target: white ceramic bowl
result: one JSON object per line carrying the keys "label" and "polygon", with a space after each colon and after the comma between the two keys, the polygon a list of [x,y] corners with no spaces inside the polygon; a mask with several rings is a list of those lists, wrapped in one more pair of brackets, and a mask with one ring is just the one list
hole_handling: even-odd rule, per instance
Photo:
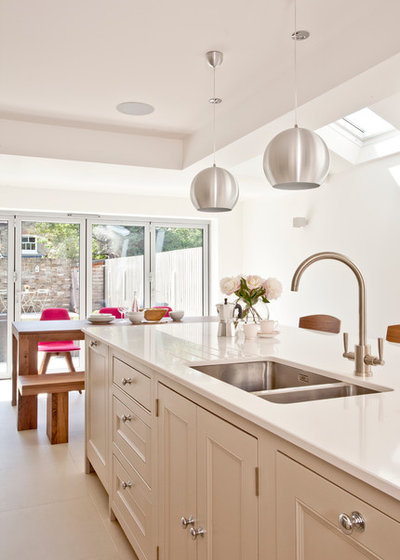
{"label": "white ceramic bowl", "polygon": [[140,323],[144,320],[144,311],[139,311],[137,312],[128,312],[127,315],[128,319],[133,323],[135,324]]}
{"label": "white ceramic bowl", "polygon": [[171,311],[169,314],[173,321],[179,321],[183,318],[184,314],[184,311]]}

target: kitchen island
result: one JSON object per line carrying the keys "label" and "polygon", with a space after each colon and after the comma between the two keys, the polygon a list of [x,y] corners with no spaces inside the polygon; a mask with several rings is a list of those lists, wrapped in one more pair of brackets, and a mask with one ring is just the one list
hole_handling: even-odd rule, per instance
{"label": "kitchen island", "polygon": [[[94,327],[85,328],[88,343],[87,374],[87,449],[88,469],[93,466],[110,495],[110,511],[120,522],[139,557],[178,560],[193,557],[218,559],[223,558],[297,558],[295,551],[306,559],[327,558],[395,558],[400,544],[400,378],[400,347],[386,343],[385,353],[386,365],[375,369],[374,376],[368,379],[354,378],[352,371],[353,364],[343,359],[341,337],[283,326],[278,337],[269,339],[218,338],[216,323],[168,325],[134,329]],[[309,371],[375,390],[370,394],[286,404],[270,402],[192,368],[205,364],[266,361],[304,367]]]}

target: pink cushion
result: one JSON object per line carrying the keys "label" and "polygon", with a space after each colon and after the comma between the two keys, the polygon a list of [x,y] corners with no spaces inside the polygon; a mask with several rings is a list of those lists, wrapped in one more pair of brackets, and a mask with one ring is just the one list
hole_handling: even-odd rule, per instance
{"label": "pink cushion", "polygon": [[110,314],[112,314],[115,318],[120,319],[122,318],[122,314],[121,313],[118,309],[117,307],[107,307],[100,309],[99,313]]}
{"label": "pink cushion", "polygon": [[73,341],[50,341],[48,342],[40,342],[38,345],[38,350],[42,352],[68,352],[78,350],[80,350],[80,347],[75,345]]}
{"label": "pink cushion", "polygon": [[165,317],[169,317],[169,313],[174,310],[171,307],[167,306],[155,306],[152,308],[159,309],[166,309],[167,311],[165,315]]}

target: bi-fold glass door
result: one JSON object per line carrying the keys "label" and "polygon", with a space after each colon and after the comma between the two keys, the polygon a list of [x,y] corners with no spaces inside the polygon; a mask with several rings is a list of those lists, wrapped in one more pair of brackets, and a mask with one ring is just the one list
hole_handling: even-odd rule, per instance
{"label": "bi-fold glass door", "polygon": [[88,242],[87,253],[92,256],[88,260],[88,313],[106,307],[121,307],[130,308],[135,294],[141,307],[158,306],[168,306],[176,310],[184,310],[188,317],[208,314],[208,246],[207,225],[143,222],[131,222],[123,220],[88,220]]}
{"label": "bi-fold glass door", "polygon": [[[187,317],[208,314],[208,224],[137,221],[121,218],[110,219],[66,216],[26,215],[0,215],[0,378],[11,376],[11,321],[40,319],[41,313],[46,307],[62,307],[67,309],[72,320],[86,317],[89,313],[104,307],[130,307],[135,294],[141,307],[161,305],[184,310]],[[83,349],[72,358],[80,369],[83,365]],[[52,369],[59,369],[60,364],[54,359]]]}
{"label": "bi-fold glass door", "polygon": [[131,222],[127,220],[88,220],[87,235],[87,280],[87,294],[88,314],[93,311],[97,311],[104,307],[110,307],[131,308],[135,294],[141,307],[146,307],[150,305],[148,284],[149,276],[149,225],[145,223]]}
{"label": "bi-fold glass door", "polygon": [[151,306],[168,306],[176,310],[183,310],[187,316],[199,316],[208,314],[208,246],[207,225],[202,225],[165,223],[151,223],[151,252],[152,256],[151,273]]}

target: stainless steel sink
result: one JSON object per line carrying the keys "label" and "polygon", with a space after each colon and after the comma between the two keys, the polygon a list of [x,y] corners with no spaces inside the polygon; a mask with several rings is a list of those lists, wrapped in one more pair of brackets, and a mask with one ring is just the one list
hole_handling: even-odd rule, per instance
{"label": "stainless steel sink", "polygon": [[311,372],[303,368],[291,366],[271,361],[257,362],[231,363],[225,364],[212,364],[197,366],[192,366],[192,368],[246,391],[271,402],[285,404],[376,393],[381,391],[352,384],[341,382],[336,379]]}
{"label": "stainless steel sink", "polygon": [[350,384],[342,383],[334,383],[323,386],[312,386],[305,388],[299,389],[279,390],[270,392],[266,391],[262,391],[253,393],[264,399],[275,403],[286,404],[302,402],[343,397],[376,393],[378,391],[367,388]]}
{"label": "stainless steel sink", "polygon": [[271,361],[255,362],[216,364],[192,367],[197,370],[249,392],[278,389],[292,387],[301,387],[335,382],[337,380],[310,372],[302,369]]}

